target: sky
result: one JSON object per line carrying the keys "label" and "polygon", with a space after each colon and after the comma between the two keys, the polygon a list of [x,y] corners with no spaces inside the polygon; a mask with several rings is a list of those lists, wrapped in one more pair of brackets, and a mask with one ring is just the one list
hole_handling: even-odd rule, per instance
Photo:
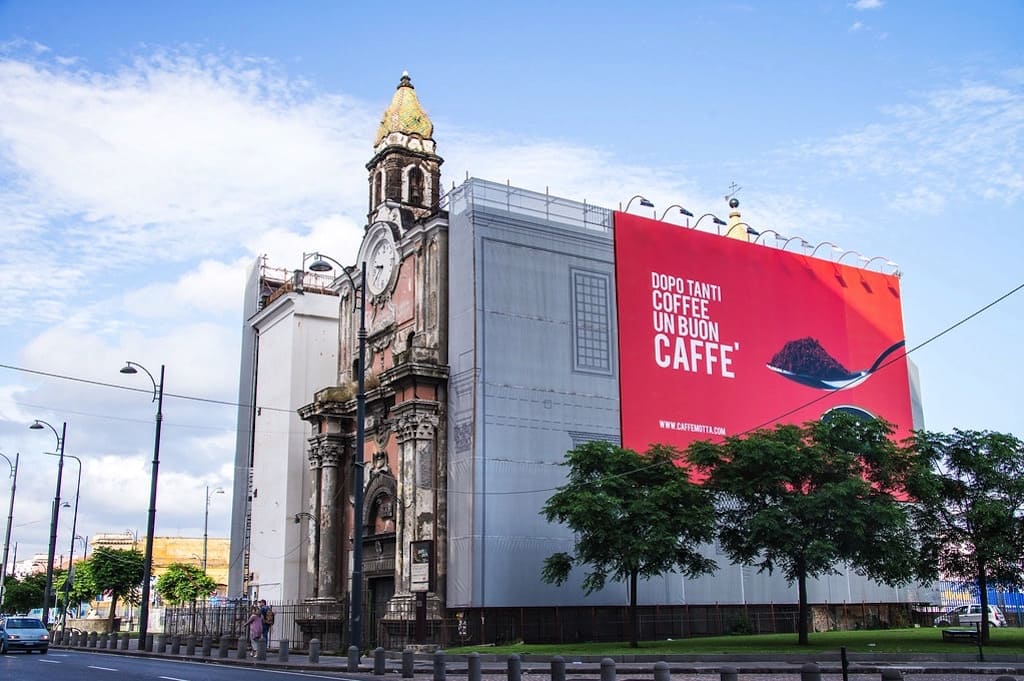
{"label": "sky", "polygon": [[[472,176],[616,209],[638,193],[654,201],[657,218],[674,204],[725,217],[734,187],[744,221],[756,228],[840,248],[847,264],[875,256],[873,268],[899,263],[907,344],[919,372],[927,430],[993,430],[1024,435],[1021,413],[1024,209],[1024,6],[1017,0],[972,3],[882,0],[734,2],[436,2],[432,3],[120,1],[0,0],[0,276],[5,314],[0,315],[0,452],[20,460],[11,543],[19,560],[47,549],[57,466],[55,433],[27,428],[37,418],[66,431],[62,499],[79,505],[60,512],[57,554],[67,555],[72,536],[124,531],[145,536],[154,441],[154,385],[145,374],[119,374],[127,359],[165,377],[156,530],[157,536],[229,535],[245,270],[259,257],[282,269],[301,268],[303,253],[317,250],[353,264],[367,213],[367,163],[378,122],[405,70],[434,126],[445,190]],[[0,505],[8,509],[10,483],[0,458]]]}

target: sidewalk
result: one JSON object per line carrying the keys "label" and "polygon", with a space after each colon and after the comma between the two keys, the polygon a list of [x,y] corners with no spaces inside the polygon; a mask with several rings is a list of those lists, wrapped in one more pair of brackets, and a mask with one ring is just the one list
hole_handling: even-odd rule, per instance
{"label": "sidewalk", "polygon": [[[805,654],[753,655],[671,655],[665,656],[621,655],[614,657],[614,672],[610,678],[655,679],[656,663],[661,674],[693,681],[699,678],[718,679],[725,673],[734,673],[744,677],[787,677],[800,676],[805,664],[814,663],[822,676],[841,676],[843,672],[839,653],[814,652]],[[179,654],[152,652],[138,650],[138,640],[131,639],[128,650],[63,646],[51,646],[55,650],[68,650],[184,660],[282,670],[342,673],[351,678],[370,679],[384,675],[394,677],[403,675],[403,661],[401,652],[385,652],[382,661],[366,654],[360,658],[357,671],[349,671],[347,656],[321,653],[316,662],[311,661],[308,651],[290,652],[287,660],[282,660],[278,649],[269,650],[264,661],[230,649],[225,657],[220,657],[218,648],[213,648],[210,656],[203,656],[198,646],[195,655],[186,655],[186,645],[181,645]],[[978,661],[977,649],[954,654],[878,654],[851,653],[848,657],[848,675],[880,675],[884,672],[898,671],[904,676],[926,675],[932,680],[942,677],[982,676],[992,678],[1002,675],[1024,678],[1024,651],[1014,654],[985,654],[985,661]],[[568,655],[564,659],[565,676],[570,678],[603,679],[611,666],[597,657]],[[525,679],[551,678],[552,660],[550,656],[528,655],[519,658],[519,675]],[[481,677],[489,680],[509,678],[510,656],[481,654],[479,658]],[[470,677],[469,655],[445,655],[444,677]],[[416,678],[435,677],[435,654],[418,653],[412,656],[412,673]]]}

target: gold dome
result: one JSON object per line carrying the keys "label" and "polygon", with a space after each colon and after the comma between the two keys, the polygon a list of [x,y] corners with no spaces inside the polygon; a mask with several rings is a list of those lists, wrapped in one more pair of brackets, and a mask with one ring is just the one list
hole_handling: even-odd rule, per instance
{"label": "gold dome", "polygon": [[392,132],[400,132],[407,135],[415,135],[424,139],[430,139],[433,132],[433,124],[423,110],[419,102],[410,78],[407,72],[403,72],[402,78],[393,96],[391,103],[384,113],[376,135],[375,146]]}

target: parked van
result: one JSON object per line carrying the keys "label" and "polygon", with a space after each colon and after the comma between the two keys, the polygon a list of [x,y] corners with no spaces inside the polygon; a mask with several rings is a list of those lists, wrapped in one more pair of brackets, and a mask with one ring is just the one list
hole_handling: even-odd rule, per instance
{"label": "parked van", "polygon": [[[981,604],[971,604],[957,607],[950,610],[935,618],[934,623],[937,626],[964,625],[973,625],[981,622]],[[998,606],[988,605],[989,616],[988,620],[991,627],[1006,627],[1006,620]]]}

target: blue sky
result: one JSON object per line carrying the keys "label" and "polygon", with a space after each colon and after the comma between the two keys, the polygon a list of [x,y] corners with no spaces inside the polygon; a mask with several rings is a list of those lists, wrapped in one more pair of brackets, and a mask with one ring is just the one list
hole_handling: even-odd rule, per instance
{"label": "blue sky", "polygon": [[[474,176],[612,207],[641,192],[663,209],[678,202],[696,213],[728,213],[723,197],[736,182],[746,223],[900,263],[908,347],[916,347],[1024,282],[1022,231],[1024,110],[1024,6],[1014,0],[981,3],[850,1],[785,2],[481,3],[63,2],[0,0],[0,266],[6,312],[0,323],[0,453],[22,453],[13,538],[21,557],[45,550],[54,477],[53,435],[25,428],[36,417],[68,428],[66,450],[84,461],[78,534],[145,529],[154,409],[146,393],[48,378],[12,367],[148,389],[147,379],[117,374],[125,359],[167,370],[167,393],[236,401],[243,271],[260,254],[274,267],[299,268],[303,251],[319,250],[352,262],[366,212],[366,165],[379,118],[405,69],[434,124],[445,187]],[[1019,292],[913,353],[920,374],[928,429],[990,429],[1024,434],[1019,403],[1024,371],[1019,356],[1024,294]],[[206,485],[231,488],[235,409],[171,397],[166,401],[156,533],[201,536]],[[211,503],[210,534],[227,536],[230,502],[219,495]],[[66,552],[71,517],[62,514],[59,552]],[[76,469],[71,463],[62,496],[73,497]]]}

